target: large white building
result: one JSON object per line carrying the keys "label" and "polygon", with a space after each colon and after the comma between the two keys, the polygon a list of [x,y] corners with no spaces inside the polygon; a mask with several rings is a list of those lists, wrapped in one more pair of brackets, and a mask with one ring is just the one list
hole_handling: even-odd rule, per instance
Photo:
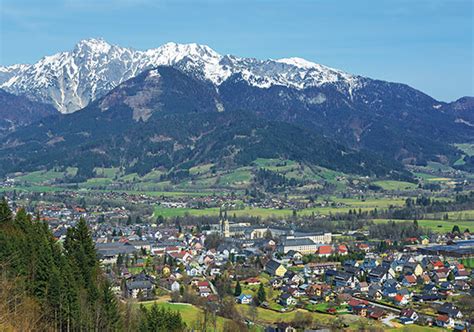
{"label": "large white building", "polygon": [[305,233],[295,232],[293,234],[281,237],[281,241],[278,247],[278,251],[285,254],[289,251],[292,250],[300,252],[302,254],[308,254],[315,253],[321,245],[326,244],[330,244],[332,241],[332,233]]}
{"label": "large white building", "polygon": [[311,240],[307,238],[297,238],[299,239],[291,238],[282,239],[282,240],[278,247],[278,251],[285,254],[291,250],[299,252],[302,254],[308,254],[315,253],[320,245]]}

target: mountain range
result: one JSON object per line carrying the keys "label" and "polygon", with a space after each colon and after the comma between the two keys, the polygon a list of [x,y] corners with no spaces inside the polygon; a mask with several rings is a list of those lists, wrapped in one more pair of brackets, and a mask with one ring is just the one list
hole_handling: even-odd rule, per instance
{"label": "mountain range", "polygon": [[307,87],[320,86],[328,83],[335,84],[342,93],[348,94],[359,85],[359,77],[298,58],[293,58],[265,61],[249,58],[241,58],[230,55],[222,56],[206,45],[168,43],[158,48],[142,51],[112,45],[101,39],[87,39],[79,42],[72,51],[59,53],[43,58],[33,65],[16,65],[0,67],[0,87],[11,93],[25,95],[34,100],[51,104],[62,113],[71,113],[87,106],[90,101],[100,97],[121,83],[147,69],[162,65],[175,66],[187,73],[218,86],[237,73],[252,86],[263,88],[279,85],[301,90]]}
{"label": "mountain range", "polygon": [[0,67],[0,88],[18,96],[8,95],[41,105],[49,104],[62,113],[55,116],[38,111],[36,119],[18,107],[18,116],[27,119],[10,126],[1,146],[0,165],[4,173],[20,170],[31,170],[43,167],[76,165],[88,170],[97,166],[120,166],[131,172],[145,173],[159,167],[174,171],[187,169],[200,163],[211,162],[226,167],[246,164],[259,157],[286,158],[352,173],[393,177],[407,177],[402,164],[424,164],[430,160],[452,165],[462,155],[453,143],[472,142],[474,138],[473,99],[467,96],[453,103],[440,102],[421,92],[404,84],[387,82],[350,74],[298,58],[263,60],[222,55],[203,45],[169,43],[155,49],[140,51],[111,45],[100,39],[88,39],[78,43],[72,51],[45,57],[35,64]]}

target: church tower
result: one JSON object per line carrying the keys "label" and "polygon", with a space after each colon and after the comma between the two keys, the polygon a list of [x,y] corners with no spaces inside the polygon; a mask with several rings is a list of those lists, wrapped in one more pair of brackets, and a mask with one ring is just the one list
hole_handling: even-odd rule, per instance
{"label": "church tower", "polygon": [[224,216],[222,216],[222,211],[220,211],[220,218],[219,223],[220,229],[220,233],[224,238],[230,237],[230,229],[229,222],[227,218],[227,211],[224,211]]}

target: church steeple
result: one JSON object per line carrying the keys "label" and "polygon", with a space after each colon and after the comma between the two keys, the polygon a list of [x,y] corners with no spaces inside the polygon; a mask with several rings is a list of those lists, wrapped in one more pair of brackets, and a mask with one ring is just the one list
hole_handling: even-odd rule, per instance
{"label": "church steeple", "polygon": [[227,218],[227,212],[228,211],[224,210],[224,214],[222,217],[222,209],[220,209],[219,218],[219,227],[220,233],[224,238],[230,237],[230,229],[229,222]]}

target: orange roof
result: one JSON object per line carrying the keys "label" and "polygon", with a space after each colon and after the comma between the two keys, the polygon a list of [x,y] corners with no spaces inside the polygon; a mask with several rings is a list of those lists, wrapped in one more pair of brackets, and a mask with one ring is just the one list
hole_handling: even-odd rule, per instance
{"label": "orange roof", "polygon": [[338,251],[341,252],[347,252],[348,250],[346,246],[347,245],[339,245],[338,247]]}
{"label": "orange roof", "polygon": [[408,282],[412,283],[416,283],[416,277],[413,275],[406,275],[405,278]]}
{"label": "orange roof", "polygon": [[320,246],[318,249],[318,253],[321,254],[331,254],[332,252],[332,247],[330,246]]}
{"label": "orange roof", "polygon": [[397,294],[394,298],[395,301],[400,302],[403,300],[403,296],[399,294]]}

